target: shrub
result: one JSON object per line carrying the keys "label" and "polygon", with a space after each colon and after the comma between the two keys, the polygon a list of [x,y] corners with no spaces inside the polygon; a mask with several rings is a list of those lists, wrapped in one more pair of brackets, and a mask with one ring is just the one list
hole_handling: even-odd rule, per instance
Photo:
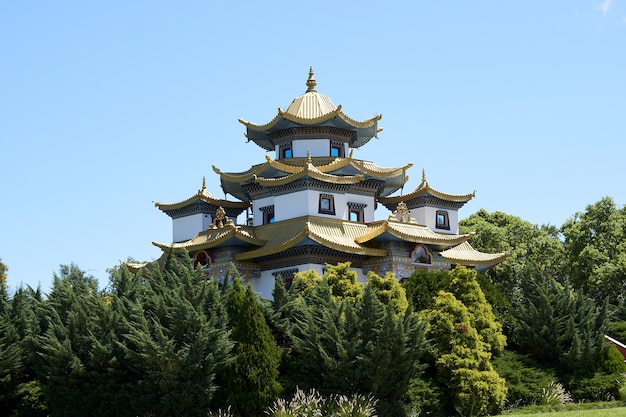
{"label": "shrub", "polygon": [[561,405],[573,402],[572,401],[572,395],[566,391],[562,384],[555,381],[552,381],[547,388],[543,388],[540,400],[540,405]]}
{"label": "shrub", "polygon": [[504,351],[502,355],[493,360],[493,365],[498,374],[505,378],[508,391],[506,401],[509,407],[513,407],[524,406],[534,404],[540,401],[542,393],[541,387],[547,387],[556,377],[553,371],[549,369],[541,369],[537,363],[533,361],[530,357],[510,351]]}
{"label": "shrub", "polygon": [[625,380],[624,374],[610,374],[596,373],[591,377],[573,377],[567,381],[567,386],[576,401],[612,401],[621,399]]}

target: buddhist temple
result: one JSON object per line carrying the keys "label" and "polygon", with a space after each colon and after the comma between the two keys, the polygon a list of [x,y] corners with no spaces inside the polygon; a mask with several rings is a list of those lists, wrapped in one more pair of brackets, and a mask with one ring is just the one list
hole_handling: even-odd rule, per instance
{"label": "buddhist temple", "polygon": [[[164,252],[187,253],[203,268],[207,278],[222,280],[230,263],[234,265],[255,291],[270,299],[276,276],[281,276],[288,285],[296,272],[314,269],[321,275],[328,264],[349,261],[362,281],[370,270],[380,275],[393,271],[397,279],[407,278],[415,269],[448,269],[458,264],[479,269],[489,268],[506,258],[506,253],[488,254],[477,251],[468,243],[473,234],[458,234],[458,210],[474,196],[474,192],[459,195],[440,192],[430,186],[423,171],[420,186],[406,194],[394,194],[404,186],[411,163],[396,167],[381,167],[372,162],[353,158],[353,149],[363,147],[382,130],[378,127],[381,115],[362,121],[352,119],[328,97],[318,92],[314,73],[311,67],[304,93],[294,99],[286,110],[279,109],[275,117],[267,123],[257,124],[240,119],[247,140],[268,153],[260,163],[240,172],[232,172],[213,166],[214,174],[219,175],[223,192],[232,199],[218,199],[206,189],[206,183],[192,196],[178,203],[155,203],[156,207],[173,219],[172,243],[152,243]],[[380,219],[375,215],[382,205],[390,211]]]}

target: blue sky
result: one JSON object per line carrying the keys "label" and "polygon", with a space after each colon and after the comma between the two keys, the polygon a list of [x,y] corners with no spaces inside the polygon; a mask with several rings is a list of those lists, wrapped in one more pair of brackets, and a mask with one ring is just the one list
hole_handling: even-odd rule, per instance
{"label": "blue sky", "polygon": [[171,219],[155,208],[152,201],[177,202],[195,194],[206,175],[207,186],[217,197],[224,197],[212,164],[224,171],[242,171],[264,161],[265,151],[246,141],[238,118],[264,124],[305,90],[309,65],[313,65],[320,93],[327,95],[350,116],[360,121],[381,113],[384,132],[353,155],[385,167],[414,163],[405,192],[415,189],[425,168],[430,185],[443,192],[462,194],[477,190],[476,197],[460,211],[464,218],[481,208],[508,213],[537,224],[559,225],[604,196],[611,196],[619,206],[626,204],[626,1],[432,2],[354,2],[68,1],[48,2],[23,0],[0,2],[0,258],[9,268],[9,286],[30,285],[48,292],[59,265],[74,263],[108,285],[107,269],[130,257],[151,261],[161,254],[151,241],[171,241]]}

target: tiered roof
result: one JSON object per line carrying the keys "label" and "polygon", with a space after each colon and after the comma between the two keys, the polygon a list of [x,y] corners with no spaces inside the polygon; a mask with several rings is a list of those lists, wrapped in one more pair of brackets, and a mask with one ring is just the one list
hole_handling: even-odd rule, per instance
{"label": "tiered roof", "polygon": [[238,120],[247,128],[246,137],[267,151],[275,150],[276,140],[272,133],[294,127],[320,125],[324,124],[355,132],[350,141],[350,147],[357,148],[366,143],[382,129],[378,128],[377,123],[383,116],[378,115],[364,121],[357,121],[347,116],[342,110],[342,105],[335,106],[330,98],[317,92],[313,70],[310,68],[306,92],[302,95],[295,98],[286,110],[278,109],[278,113],[270,122],[259,125],[240,119]]}
{"label": "tiered roof", "polygon": [[255,183],[262,187],[268,187],[284,185],[303,178],[311,178],[329,184],[358,184],[368,179],[380,180],[382,185],[378,195],[388,195],[400,189],[408,179],[406,172],[413,164],[408,164],[401,167],[387,168],[379,167],[371,162],[353,159],[351,155],[347,158],[312,157],[284,159],[276,162],[266,155],[266,162],[254,166],[248,170],[240,173],[224,173],[213,165],[213,169],[220,177],[223,190],[237,198],[245,201],[251,199],[245,188],[246,184]]}

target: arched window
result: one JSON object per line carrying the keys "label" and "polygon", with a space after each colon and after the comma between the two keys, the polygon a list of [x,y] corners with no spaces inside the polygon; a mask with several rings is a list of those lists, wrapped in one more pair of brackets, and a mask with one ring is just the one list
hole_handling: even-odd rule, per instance
{"label": "arched window", "polygon": [[427,248],[423,245],[417,245],[411,254],[412,263],[431,264],[431,256]]}
{"label": "arched window", "polygon": [[210,266],[211,262],[211,258],[210,257],[207,253],[206,251],[199,251],[195,254],[193,264],[194,267],[197,267],[199,263],[200,265],[205,266]]}

